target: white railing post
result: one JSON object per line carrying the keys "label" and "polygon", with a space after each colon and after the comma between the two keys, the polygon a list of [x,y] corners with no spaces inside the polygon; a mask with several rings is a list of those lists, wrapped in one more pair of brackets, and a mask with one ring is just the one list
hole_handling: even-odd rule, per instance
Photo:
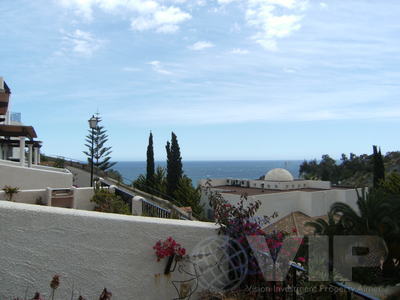
{"label": "white railing post", "polygon": [[77,192],[77,188],[73,186],[74,187],[71,187],[72,194],[73,198],[73,203],[72,208],[75,209],[76,209],[77,205],[76,204]]}
{"label": "white railing post", "polygon": [[136,196],[132,198],[132,215],[134,215],[141,216],[142,214],[142,197],[141,197]]}
{"label": "white railing post", "polygon": [[47,192],[47,204],[48,206],[52,206],[52,189],[49,187],[46,188]]}

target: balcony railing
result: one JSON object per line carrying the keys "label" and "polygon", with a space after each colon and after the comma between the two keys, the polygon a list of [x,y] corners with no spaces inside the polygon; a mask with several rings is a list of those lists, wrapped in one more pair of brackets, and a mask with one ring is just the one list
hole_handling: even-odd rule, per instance
{"label": "balcony railing", "polygon": [[171,211],[168,209],[163,208],[155,204],[144,199],[142,199],[142,214],[148,216],[162,218],[171,218]]}

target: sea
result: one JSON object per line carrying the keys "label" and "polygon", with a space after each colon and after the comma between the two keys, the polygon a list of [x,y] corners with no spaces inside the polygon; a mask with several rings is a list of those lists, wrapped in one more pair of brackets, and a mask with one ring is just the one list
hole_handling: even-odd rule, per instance
{"label": "sea", "polygon": [[[285,168],[292,174],[294,178],[298,178],[299,174],[299,167],[303,160],[264,160],[262,161],[183,161],[183,169],[185,174],[192,179],[193,185],[197,186],[200,179],[213,178],[229,178],[252,179],[257,179],[266,174],[270,170],[276,168]],[[126,183],[131,182],[137,178],[141,174],[146,174],[146,161],[119,161],[113,168],[121,173]],[[155,164],[165,168],[167,163],[164,161],[160,161],[155,163]]]}

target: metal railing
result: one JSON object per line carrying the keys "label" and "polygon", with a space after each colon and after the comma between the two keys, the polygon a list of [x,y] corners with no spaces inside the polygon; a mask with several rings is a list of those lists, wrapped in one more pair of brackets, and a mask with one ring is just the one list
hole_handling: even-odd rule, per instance
{"label": "metal railing", "polygon": [[[195,220],[200,218],[193,214],[190,215],[176,205],[179,205],[179,201],[159,191],[145,185],[144,188],[149,189],[156,194],[160,194],[161,197],[156,196],[138,189],[130,184],[133,180],[122,176],[120,181],[117,180],[108,176],[106,172],[99,170],[95,170],[96,177],[102,177],[108,181],[109,183],[121,188],[119,189],[122,193],[126,193],[122,188],[131,192],[144,198],[155,207],[160,207],[160,208],[169,212],[168,214],[161,214],[163,215],[167,215],[171,218],[176,218],[184,220]],[[63,159],[65,162],[65,164],[89,172],[89,165],[84,162],[66,157],[62,156],[50,155],[45,155],[52,159]],[[130,206],[132,209],[132,202],[124,199]],[[153,209],[149,210],[153,212]]]}
{"label": "metal railing", "polygon": [[171,210],[163,208],[155,204],[144,199],[142,199],[142,214],[146,216],[156,217],[161,218],[171,218]]}

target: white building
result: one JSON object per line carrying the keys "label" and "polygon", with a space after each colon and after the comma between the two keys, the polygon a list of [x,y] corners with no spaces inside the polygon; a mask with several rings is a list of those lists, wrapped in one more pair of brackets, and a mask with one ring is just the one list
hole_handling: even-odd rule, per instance
{"label": "white building", "polygon": [[54,168],[40,165],[40,155],[41,141],[36,140],[37,136],[35,129],[31,126],[25,126],[20,121],[20,116],[16,115],[13,116],[9,109],[11,90],[5,81],[0,76],[0,189],[7,185],[24,189],[34,189],[51,187],[52,188],[64,188],[72,186],[72,173],[65,169]]}
{"label": "white building", "polygon": [[275,212],[279,216],[273,221],[276,221],[294,212],[300,212],[308,216],[313,217],[326,215],[331,205],[335,202],[344,202],[356,208],[357,193],[354,189],[338,187],[333,187],[329,181],[323,181],[294,179],[291,173],[287,170],[278,168],[270,171],[264,176],[264,179],[255,180],[226,178],[222,179],[204,179],[199,182],[202,189],[202,202],[209,217],[212,217],[212,209],[209,204],[207,191],[218,191],[226,200],[232,204],[236,204],[240,199],[242,195],[246,194],[249,201],[261,200],[261,206],[256,215],[265,216],[272,216]]}

